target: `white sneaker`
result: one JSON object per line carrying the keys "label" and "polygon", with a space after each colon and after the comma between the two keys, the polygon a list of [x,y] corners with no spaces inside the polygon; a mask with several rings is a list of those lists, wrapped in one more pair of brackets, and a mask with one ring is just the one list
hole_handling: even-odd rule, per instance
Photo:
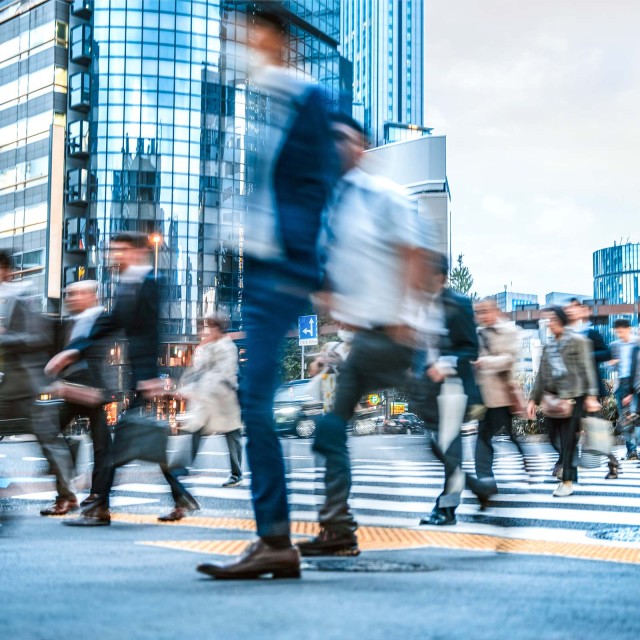
{"label": "white sneaker", "polygon": [[553,493],[553,497],[566,497],[572,495],[574,491],[573,486],[571,482],[561,482]]}

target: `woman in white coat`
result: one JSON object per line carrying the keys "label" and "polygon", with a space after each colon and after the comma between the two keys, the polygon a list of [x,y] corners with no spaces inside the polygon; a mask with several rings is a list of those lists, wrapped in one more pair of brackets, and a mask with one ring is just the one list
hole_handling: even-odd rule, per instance
{"label": "woman in white coat", "polygon": [[[230,456],[231,475],[222,487],[237,487],[242,481],[241,415],[237,396],[238,378],[238,351],[236,345],[225,333],[228,327],[228,317],[217,312],[205,316],[201,341],[194,351],[192,365],[182,376],[180,394],[187,399],[187,412],[180,430],[192,433],[192,450],[195,458],[201,437],[216,434],[225,434]],[[188,512],[199,509],[198,503],[179,480],[179,476],[187,474],[187,470],[182,468],[166,469],[162,470],[170,486],[176,507],[168,514],[159,518],[160,521],[175,521],[184,518]]]}

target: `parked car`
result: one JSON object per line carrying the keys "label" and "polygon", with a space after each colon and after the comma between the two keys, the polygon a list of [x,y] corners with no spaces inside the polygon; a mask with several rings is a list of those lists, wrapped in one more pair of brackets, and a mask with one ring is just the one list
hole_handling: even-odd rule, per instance
{"label": "parked car", "polygon": [[416,414],[412,413],[403,413],[395,418],[408,429],[406,433],[417,434],[421,434],[425,433],[426,429],[424,421],[419,418]]}
{"label": "parked car", "polygon": [[389,434],[398,434],[402,433],[411,434],[421,434],[425,432],[425,423],[413,413],[404,413],[392,416],[384,421],[382,425],[382,433]]}
{"label": "parked car", "polygon": [[312,437],[315,432],[316,422],[323,414],[323,404],[320,398],[318,386],[313,379],[297,380],[283,384],[276,392],[274,400],[274,418],[278,435],[290,435],[302,438]]}

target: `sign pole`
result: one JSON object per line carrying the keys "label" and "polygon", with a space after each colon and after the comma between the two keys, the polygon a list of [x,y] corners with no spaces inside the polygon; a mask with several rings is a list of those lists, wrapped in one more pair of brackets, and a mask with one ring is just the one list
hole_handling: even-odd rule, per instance
{"label": "sign pole", "polygon": [[300,378],[301,380],[305,379],[305,347],[303,344],[301,347],[301,373]]}

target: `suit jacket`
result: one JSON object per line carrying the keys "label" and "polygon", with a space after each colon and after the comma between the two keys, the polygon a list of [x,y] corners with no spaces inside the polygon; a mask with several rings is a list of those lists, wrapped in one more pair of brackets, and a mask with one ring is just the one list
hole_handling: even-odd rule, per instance
{"label": "suit jacket", "polygon": [[[467,399],[467,407],[483,403],[475,378],[472,363],[477,359],[479,346],[472,304],[469,299],[445,287],[440,299],[444,316],[444,326],[446,330],[439,341],[440,357],[455,357],[457,373],[462,382]],[[409,391],[411,407],[431,428],[436,428],[439,423],[438,398],[443,384],[433,382],[424,372],[424,362],[420,362],[424,355],[419,352],[416,359],[416,376],[409,382]]]}
{"label": "suit jacket", "polygon": [[489,408],[509,407],[512,401],[509,385],[513,378],[513,370],[519,350],[520,343],[517,326],[509,322],[498,322],[494,326],[480,328],[478,332],[480,345],[479,357],[483,365],[475,370],[482,396],[484,405]]}
{"label": "suit jacket", "polygon": [[632,364],[630,378],[632,385],[633,391],[637,397],[640,395],[640,363],[637,362],[640,357],[640,344],[636,344],[633,350],[632,355]]}
{"label": "suit jacket", "polygon": [[112,312],[101,316],[95,324],[89,336],[75,340],[68,345],[68,349],[76,349],[83,353],[94,347],[96,343],[107,336],[114,336],[123,331],[128,342],[128,357],[132,373],[132,386],[134,391],[139,381],[152,379],[158,377],[158,356],[160,339],[159,328],[160,295],[159,286],[150,271],[141,282],[122,282],[117,289]]}
{"label": "suit jacket", "polygon": [[[106,353],[105,340],[94,339],[82,352],[82,360],[68,367],[60,373],[60,378],[70,382],[100,389],[106,389],[104,372]],[[72,344],[69,339],[69,335],[74,325],[74,318],[67,318],[62,321],[60,334],[61,344],[61,350],[68,348]],[[104,311],[95,318],[85,339],[90,336],[97,323],[107,322],[108,313]]]}
{"label": "suit jacket", "polygon": [[457,373],[461,380],[470,405],[481,404],[482,400],[480,392],[476,382],[472,362],[478,358],[479,350],[479,345],[472,303],[470,299],[455,292],[448,288],[444,288],[441,297],[444,311],[446,334],[442,337],[440,348],[441,355],[457,357]]}
{"label": "suit jacket", "polygon": [[551,363],[549,354],[550,346],[545,345],[542,355],[539,370],[532,391],[531,397],[536,403],[540,402],[545,391],[554,391],[560,398],[569,399],[585,396],[597,396],[598,389],[596,369],[590,341],[586,338],[573,332],[568,332],[560,345],[560,353],[566,369],[566,374],[557,380],[553,380]]}
{"label": "suit jacket", "polygon": [[603,398],[607,396],[608,392],[600,367],[601,364],[610,360],[611,358],[611,352],[601,335],[596,329],[590,328],[584,335],[591,341],[596,371],[598,378],[599,397]]}

